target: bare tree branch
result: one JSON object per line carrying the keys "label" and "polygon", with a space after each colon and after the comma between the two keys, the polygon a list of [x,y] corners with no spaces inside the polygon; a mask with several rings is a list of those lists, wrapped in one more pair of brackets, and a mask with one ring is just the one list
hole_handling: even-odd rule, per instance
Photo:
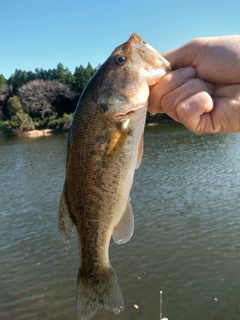
{"label": "bare tree branch", "polygon": [[64,99],[72,99],[76,96],[75,92],[71,90],[70,85],[64,84],[59,82],[55,80],[52,81],[48,80],[33,80],[24,85],[18,89],[18,94],[21,100],[22,105],[24,111],[28,113],[33,117],[37,117],[41,116],[42,119],[45,119],[46,115],[51,116],[56,112],[56,105]]}

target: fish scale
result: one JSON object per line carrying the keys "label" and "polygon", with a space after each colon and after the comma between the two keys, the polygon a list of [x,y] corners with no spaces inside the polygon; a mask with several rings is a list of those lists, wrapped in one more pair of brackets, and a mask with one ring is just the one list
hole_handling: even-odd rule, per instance
{"label": "fish scale", "polygon": [[134,226],[134,219],[129,196],[135,170],[140,164],[143,151],[143,134],[146,116],[149,91],[149,86],[157,82],[170,69],[170,65],[163,57],[136,34],[132,34],[128,41],[116,48],[110,56],[100,67],[88,83],[79,100],[70,130],[67,148],[66,175],[62,195],[60,200],[58,224],[60,232],[64,240],[68,241],[75,226],[77,232],[80,257],[80,267],[78,272],[77,291],[77,320],[88,320],[95,314],[98,308],[110,309],[117,314],[124,309],[124,302],[117,278],[109,260],[109,244],[112,235],[115,242],[119,244],[126,243],[132,237]]}

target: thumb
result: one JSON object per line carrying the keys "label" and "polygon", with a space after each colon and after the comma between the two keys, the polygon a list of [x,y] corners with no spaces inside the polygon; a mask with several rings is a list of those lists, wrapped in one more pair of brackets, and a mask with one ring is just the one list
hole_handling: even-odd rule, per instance
{"label": "thumb", "polygon": [[164,53],[161,53],[162,56],[170,62],[173,69],[181,68],[182,67],[186,67],[190,65],[191,65],[191,51],[188,45],[186,44],[183,45],[179,47]]}
{"label": "thumb", "polygon": [[195,76],[195,69],[192,67],[188,67],[184,68],[181,68],[174,71],[172,71],[168,73],[151,89],[149,98],[148,103],[148,111],[153,114],[158,113],[163,111],[161,107],[161,101],[163,97],[174,90],[182,85],[190,79],[194,78]]}

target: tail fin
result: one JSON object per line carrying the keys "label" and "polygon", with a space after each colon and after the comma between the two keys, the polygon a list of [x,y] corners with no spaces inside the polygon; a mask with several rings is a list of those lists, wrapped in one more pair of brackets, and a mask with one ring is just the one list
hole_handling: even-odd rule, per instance
{"label": "tail fin", "polygon": [[120,288],[114,271],[110,265],[109,267],[102,272],[98,274],[91,274],[86,275],[79,269],[78,277],[77,300],[77,320],[87,320],[91,318],[96,312],[98,308],[104,307],[105,309],[110,310],[117,314],[124,310],[124,302]]}

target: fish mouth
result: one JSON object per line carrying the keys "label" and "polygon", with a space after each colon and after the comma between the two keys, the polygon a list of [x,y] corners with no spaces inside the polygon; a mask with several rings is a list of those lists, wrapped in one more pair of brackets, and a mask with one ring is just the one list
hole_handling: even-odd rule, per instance
{"label": "fish mouth", "polygon": [[170,71],[171,71],[171,66],[170,62],[169,62],[158,53],[158,58],[154,65],[153,66],[149,66],[145,69],[147,70],[149,75],[147,79],[147,82],[148,86],[154,85],[156,83],[166,74]]}
{"label": "fish mouth", "polygon": [[149,70],[150,68],[149,72],[152,77],[157,77],[164,76],[165,74],[171,70],[171,68],[167,68],[167,67],[163,69],[164,68],[158,68],[150,67]]}
{"label": "fish mouth", "polygon": [[169,61],[164,58],[161,54],[150,45],[139,37],[135,32],[129,38],[128,42],[135,50],[134,58],[135,62],[148,72],[149,75],[147,81],[148,85],[155,83],[168,72],[171,71],[171,65]]}
{"label": "fish mouth", "polygon": [[166,59],[159,53],[158,54],[158,55],[156,63],[156,68],[155,66],[151,69],[156,70],[158,70],[166,73],[167,72],[171,71],[171,66],[170,62]]}
{"label": "fish mouth", "polygon": [[157,79],[158,79],[162,77],[171,70],[171,66],[170,62],[160,55],[160,53],[156,52],[157,55],[153,58],[155,58],[152,66],[149,66],[147,69],[149,73],[150,77],[148,78]]}
{"label": "fish mouth", "polygon": [[127,42],[133,47],[135,48],[141,58],[147,63],[151,65],[155,68],[161,68],[165,70],[165,71],[169,71],[171,70],[171,66],[169,61],[164,58],[159,52],[145,41],[139,36],[135,33],[133,33],[130,37]]}

